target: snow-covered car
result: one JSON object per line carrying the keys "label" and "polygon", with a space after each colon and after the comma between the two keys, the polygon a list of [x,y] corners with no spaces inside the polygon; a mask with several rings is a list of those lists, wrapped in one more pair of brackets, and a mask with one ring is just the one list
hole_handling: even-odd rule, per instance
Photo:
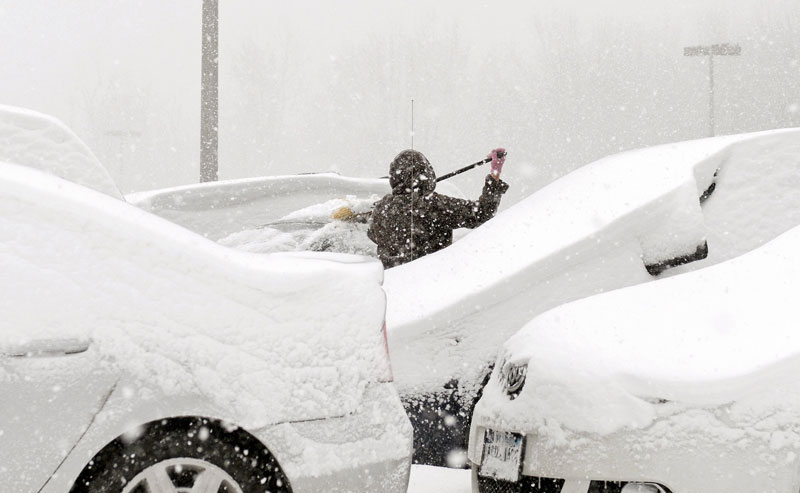
{"label": "snow-covered car", "polygon": [[[307,174],[261,177],[203,183],[129,194],[125,198],[132,204],[174,222],[228,247],[255,253],[269,253],[299,251],[324,251],[355,254],[376,257],[376,246],[367,236],[367,218],[374,203],[391,190],[387,179],[346,177],[333,173],[311,173]],[[462,197],[460,190],[450,183],[440,183],[439,188],[448,195]],[[343,209],[354,215],[336,220],[337,212]]]}
{"label": "snow-covered car", "polygon": [[[535,491],[561,492],[686,493],[700,492],[795,493],[800,487],[800,307],[796,300],[800,286],[800,226],[755,250],[720,264],[655,283],[626,288],[569,303],[542,314],[507,341],[490,380],[473,414],[469,454],[473,465],[473,492],[530,491],[530,484],[544,485]],[[788,179],[797,188],[800,175]]]}
{"label": "snow-covered car", "polygon": [[384,491],[405,492],[411,460],[412,429],[393,385],[384,329],[385,296],[381,288],[382,266],[375,260],[349,255],[311,253],[256,255],[231,250],[125,202],[102,167],[83,144],[59,122],[39,114],[6,107],[0,108],[0,314],[0,485],[7,492],[121,492]]}
{"label": "snow-covered car", "polygon": [[415,429],[415,461],[436,464],[464,465],[470,415],[502,344],[535,316],[558,305],[606,291],[639,284],[718,263],[754,249],[800,223],[800,131],[791,129],[684,142],[622,153],[582,167],[509,208],[446,249],[386,272],[384,286],[388,297],[387,320],[395,381]]}
{"label": "snow-covered car", "polygon": [[[721,137],[666,145],[619,154],[585,166],[504,211],[488,223],[471,232],[457,231],[457,243],[435,254],[387,271],[384,288],[388,295],[387,322],[396,382],[415,429],[415,462],[456,465],[465,463],[470,413],[491,370],[496,349],[533,316],[559,304],[607,290],[658,279],[667,273],[695,269],[716,261],[707,257],[708,237],[713,234],[711,249],[742,253],[799,223],[793,189],[779,186],[799,168],[798,130],[787,130]],[[332,212],[343,206],[365,213],[376,198],[390,191],[387,180],[341,177],[333,173],[237,180],[180,187],[128,195],[130,202],[233,248],[254,252],[325,250],[374,255],[375,247],[366,236],[366,225],[331,220]],[[758,215],[740,214],[722,218],[721,211],[756,211],[767,217],[759,234],[741,238],[741,221]],[[440,182],[436,189],[451,196],[465,196],[449,182]],[[770,203],[746,195],[752,187],[775,199]]]}

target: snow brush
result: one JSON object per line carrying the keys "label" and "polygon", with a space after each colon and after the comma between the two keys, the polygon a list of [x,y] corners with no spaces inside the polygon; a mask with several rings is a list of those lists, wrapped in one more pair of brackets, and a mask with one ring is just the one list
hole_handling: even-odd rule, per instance
{"label": "snow brush", "polygon": [[[462,173],[474,168],[493,161],[491,157],[487,157],[487,158],[454,171],[437,178],[435,181],[438,182],[445,180]],[[497,157],[501,159],[508,155],[505,151],[497,154]]]}
{"label": "snow brush", "polygon": [[[342,206],[334,211],[331,216],[332,219],[348,222],[366,222],[371,213],[372,212],[355,213],[349,206]],[[437,178],[435,181],[438,182],[445,180],[492,161],[492,157],[488,157],[482,160],[466,166]],[[497,154],[498,159],[507,156],[507,152],[501,152]],[[389,178],[387,175],[382,178]]]}

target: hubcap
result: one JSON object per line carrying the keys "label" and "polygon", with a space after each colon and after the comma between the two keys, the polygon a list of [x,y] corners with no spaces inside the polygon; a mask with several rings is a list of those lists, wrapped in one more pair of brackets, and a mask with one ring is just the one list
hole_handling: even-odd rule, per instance
{"label": "hubcap", "polygon": [[148,467],[126,484],[122,493],[243,493],[242,489],[234,479],[222,469],[215,465],[202,460],[191,458],[176,458],[163,461]]}

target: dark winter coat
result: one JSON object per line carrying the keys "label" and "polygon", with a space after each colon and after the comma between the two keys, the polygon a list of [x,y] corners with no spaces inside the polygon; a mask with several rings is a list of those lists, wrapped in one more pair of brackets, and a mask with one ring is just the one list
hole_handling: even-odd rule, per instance
{"label": "dark winter coat", "polygon": [[495,216],[502,195],[508,188],[507,184],[487,175],[482,194],[477,201],[464,200],[435,193],[436,179],[431,163],[418,151],[406,150],[397,155],[391,164],[389,177],[392,192],[377,202],[371,215],[368,237],[377,245],[378,255],[386,269],[390,268],[413,260],[451,245],[454,228],[475,228]]}

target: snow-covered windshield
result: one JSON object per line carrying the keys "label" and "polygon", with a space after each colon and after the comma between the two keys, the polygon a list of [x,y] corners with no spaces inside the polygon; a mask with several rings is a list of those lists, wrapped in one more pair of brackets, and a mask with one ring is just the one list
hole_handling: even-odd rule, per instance
{"label": "snow-covered windshield", "polygon": [[[344,199],[334,199],[289,213],[279,219],[256,228],[233,233],[218,240],[220,244],[241,250],[257,253],[267,253],[293,251],[324,251],[362,255],[376,257],[376,245],[367,237],[368,217],[374,203],[380,197],[373,195],[362,199],[351,196]],[[335,219],[337,211],[344,211],[342,219]]]}

